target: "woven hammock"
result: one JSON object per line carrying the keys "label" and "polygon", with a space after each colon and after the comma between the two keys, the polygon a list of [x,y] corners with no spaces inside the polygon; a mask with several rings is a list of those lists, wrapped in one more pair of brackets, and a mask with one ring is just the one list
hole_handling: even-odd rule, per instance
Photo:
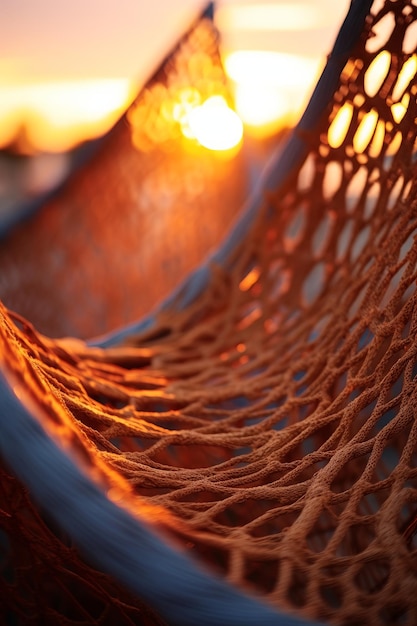
{"label": "woven hammock", "polygon": [[[353,1],[325,69],[303,117],[250,196],[242,176],[238,182],[247,201],[228,236],[204,262],[197,255],[175,270],[185,281],[160,304],[155,304],[172,286],[158,282],[172,250],[155,249],[161,260],[130,256],[138,232],[117,213],[130,196],[129,212],[139,197],[132,161],[138,153],[140,167],[166,172],[173,152],[144,146],[140,123],[134,151],[130,151],[132,130],[125,117],[87,165],[34,215],[7,235],[0,251],[1,292],[0,325],[0,449],[4,465],[0,470],[1,611],[4,624],[280,625],[306,624],[308,620],[341,624],[417,624],[417,287],[417,184],[415,155],[417,103],[417,5],[412,0]],[[207,206],[219,209],[204,255],[229,228],[241,202],[234,175],[243,166],[239,159],[225,163],[226,178],[207,189]],[[185,47],[180,47],[146,93],[167,84]],[[168,220],[166,243],[189,223],[187,210],[178,224]],[[186,48],[200,27],[211,42],[211,25],[204,19],[184,40]],[[125,325],[120,302],[124,291],[133,305]],[[175,160],[186,170],[197,156],[181,153]],[[134,176],[118,191],[113,182],[125,172]],[[163,194],[155,194],[168,213],[174,209]],[[145,305],[151,312],[139,322],[132,321]],[[82,292],[75,285],[81,270],[86,287]],[[136,230],[144,219],[144,210],[136,214]],[[173,203],[180,207],[184,184]],[[194,224],[188,234],[193,238],[199,227]]]}

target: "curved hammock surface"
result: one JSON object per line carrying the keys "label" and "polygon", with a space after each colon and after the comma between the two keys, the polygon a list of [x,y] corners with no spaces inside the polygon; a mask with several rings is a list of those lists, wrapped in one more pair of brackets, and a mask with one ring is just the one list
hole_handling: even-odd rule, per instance
{"label": "curved hammock surface", "polygon": [[[92,159],[64,188],[5,237],[0,250],[1,295],[0,316],[0,489],[1,609],[5,623],[234,625],[331,623],[342,624],[413,625],[417,623],[417,384],[417,178],[416,174],[417,58],[417,4],[406,0],[366,2],[354,0],[305,114],[247,202],[229,235],[204,264],[197,254],[177,271],[186,280],[159,306],[155,302],[172,288],[166,281],[152,294],[155,263],[142,256],[139,272],[129,252],[136,246],[132,221],[117,220],[120,205],[139,197],[136,182],[122,178],[129,171],[131,119],[143,103],[143,94]],[[238,156],[222,183],[216,182],[202,203],[227,217],[212,230],[205,254],[230,227],[245,193],[234,186],[244,162]],[[221,81],[212,26],[205,16],[188,34],[145,91],[149,102],[179,66],[175,61],[203,41],[215,76]],[[168,158],[136,139],[141,168],[155,168],[160,181]],[[79,253],[91,302],[77,299],[73,261]],[[37,288],[25,291],[26,271],[38,254]],[[83,229],[71,216],[71,203],[86,208]],[[133,302],[127,325],[123,325],[123,289]],[[208,158],[200,182],[208,183],[217,167]],[[196,156],[183,153],[177,160],[186,171]],[[85,238],[76,244],[66,232],[76,226]],[[124,181],[119,197],[113,184],[119,174]],[[150,314],[136,322],[146,299]],[[101,325],[101,310],[107,305],[110,318]],[[175,191],[179,208],[185,185]],[[186,210],[174,233],[188,222]],[[108,253],[118,266],[102,263]],[[13,299],[20,291],[28,297],[25,302]],[[169,242],[171,225],[160,240]],[[123,147],[117,163],[110,156]],[[50,301],[41,285],[49,284]],[[188,234],[198,232],[197,219]],[[197,196],[186,196],[191,207]]]}

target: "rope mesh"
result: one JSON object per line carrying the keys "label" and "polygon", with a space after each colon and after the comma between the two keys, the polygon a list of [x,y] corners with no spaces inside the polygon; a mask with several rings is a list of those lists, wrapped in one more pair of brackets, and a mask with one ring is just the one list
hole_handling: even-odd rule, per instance
{"label": "rope mesh", "polygon": [[[319,125],[304,138],[311,147],[302,165],[281,188],[265,193],[262,206],[247,235],[234,250],[227,269],[212,264],[208,284],[198,298],[181,311],[175,300],[156,315],[155,327],[114,348],[91,347],[78,340],[47,339],[22,318],[1,308],[0,340],[7,368],[24,381],[42,411],[44,425],[66,446],[76,451],[81,464],[108,489],[109,497],[121,498],[134,511],[141,511],[174,534],[195,557],[239,587],[256,591],[272,604],[338,624],[417,624],[416,578],[417,482],[416,456],[417,254],[417,217],[415,164],[417,71],[416,42],[417,7],[412,1],[375,2],[362,36],[343,71],[338,89]],[[2,521],[13,543],[24,532],[32,554],[44,560],[58,541],[60,558],[88,586],[93,575],[50,532],[43,542],[21,528],[30,511],[35,528],[44,526],[12,479],[2,476]],[[10,511],[20,524],[9,522]]]}

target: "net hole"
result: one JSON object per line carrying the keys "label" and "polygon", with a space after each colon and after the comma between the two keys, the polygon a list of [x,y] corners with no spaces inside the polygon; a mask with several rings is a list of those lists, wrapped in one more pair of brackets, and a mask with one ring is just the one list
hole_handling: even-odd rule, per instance
{"label": "net hole", "polygon": [[404,185],[404,176],[399,176],[392,189],[389,196],[387,203],[387,210],[389,211],[393,210],[402,194]]}
{"label": "net hole", "polygon": [[250,585],[267,594],[272,592],[276,586],[279,573],[279,563],[274,560],[269,561],[261,560],[252,560],[246,559],[245,566],[245,579]]}
{"label": "net hole", "polygon": [[369,454],[352,458],[340,468],[339,472],[333,480],[330,487],[331,491],[335,493],[341,493],[347,491],[353,487],[361,476],[367,465],[369,458]]}
{"label": "net hole", "polygon": [[341,185],[343,178],[343,169],[341,164],[335,161],[330,161],[326,166],[324,175],[323,184],[323,195],[326,200],[331,199],[336,193],[339,189]]}
{"label": "net hole", "polygon": [[307,158],[300,170],[298,178],[298,187],[299,191],[306,191],[311,188],[313,183],[315,172],[315,158],[313,154],[310,154]]}
{"label": "net hole", "polygon": [[376,493],[372,492],[364,494],[360,501],[358,505],[357,510],[358,515],[365,516],[370,516],[375,514],[379,509],[381,505],[386,498],[389,494],[387,490],[385,493],[380,491]]}
{"label": "net hole", "polygon": [[368,182],[369,172],[367,168],[362,165],[355,173],[349,182],[346,189],[346,207],[348,214],[353,214],[355,209],[358,205],[360,197],[363,195]]}
{"label": "net hole", "polygon": [[[392,299],[396,299],[398,296],[398,289],[400,285],[402,279],[407,269],[407,265],[404,263],[392,277],[389,283],[386,288],[385,292],[382,296],[379,306],[383,309],[388,306],[389,306]],[[404,284],[402,287],[404,288]]]}
{"label": "net hole", "polygon": [[409,235],[401,247],[399,256],[399,260],[405,260],[412,249],[414,245],[415,241],[415,235],[413,234],[414,235]]}
{"label": "net hole", "polygon": [[[396,445],[389,445],[383,451],[380,460],[375,469],[374,478],[375,482],[379,482],[387,478],[399,464],[401,455],[401,452]],[[390,411],[388,411],[379,419],[375,429],[375,434],[384,429],[392,420],[396,416],[397,412],[394,408]]]}
{"label": "net hole", "polygon": [[354,224],[353,220],[348,220],[345,226],[339,235],[336,252],[338,261],[341,261],[345,259],[347,253],[350,246],[353,235],[354,228]]}
{"label": "net hole", "polygon": [[[390,141],[386,153],[387,158],[396,155],[402,143],[403,139],[402,133],[398,130]],[[386,171],[390,169],[392,162],[390,159],[385,159],[383,166]]]}
{"label": "net hole", "polygon": [[372,98],[379,92],[387,77],[389,71],[391,60],[391,55],[387,50],[383,50],[373,59],[365,73],[364,78],[364,85],[367,95]]}
{"label": "net hole", "polygon": [[417,72],[417,54],[412,54],[414,55],[406,60],[398,76],[392,92],[392,97],[394,102],[399,101],[402,97],[405,91],[415,76]]}
{"label": "net hole", "polygon": [[408,607],[402,606],[389,605],[388,607],[385,607],[379,611],[378,615],[380,622],[381,626],[405,626],[414,623],[409,621],[408,617],[409,613]]}
{"label": "net hole", "polygon": [[396,124],[400,124],[400,123],[406,114],[409,106],[410,100],[410,96],[407,92],[400,101],[396,103],[391,106],[391,112],[394,120]]}
{"label": "net hole", "polygon": [[379,558],[364,564],[362,566],[354,578],[354,582],[358,589],[368,594],[372,594],[380,592],[387,585],[390,575],[390,564],[387,559]]}
{"label": "net hole", "polygon": [[312,239],[312,247],[315,258],[320,258],[323,254],[326,248],[334,223],[334,212],[327,212],[324,216],[319,225]]}
{"label": "net hole", "polygon": [[[408,487],[403,493],[407,495],[403,496],[412,499],[413,501],[408,502],[402,506],[399,512],[398,518],[398,522],[397,527],[400,532],[404,533],[409,526],[416,520],[417,516],[417,499],[415,489]],[[417,525],[416,527],[416,533],[417,531]]]}
{"label": "net hole", "polygon": [[338,517],[336,514],[332,514],[330,510],[326,511],[322,511],[314,526],[313,530],[308,535],[306,540],[308,548],[315,553],[323,552],[326,548],[330,540],[333,536],[338,524]]}
{"label": "net hole", "polygon": [[412,186],[413,181],[412,179],[408,181],[404,187],[402,194],[402,199],[404,202],[407,201],[408,197],[409,197]]}
{"label": "net hole", "polygon": [[343,602],[343,594],[340,588],[336,583],[332,583],[334,584],[322,585],[320,587],[320,594],[322,598],[328,606],[334,609],[337,609],[341,607]]}
{"label": "net hole", "polygon": [[[121,436],[119,437],[113,437],[108,440],[110,445],[113,446],[123,453],[130,452],[139,453],[144,452],[152,447],[155,443],[155,439],[150,438],[132,437]],[[100,444],[100,440],[98,443]]]}
{"label": "net hole", "polygon": [[[225,527],[243,527],[269,512],[270,509],[275,507],[277,504],[269,500],[259,500],[252,498],[246,498],[241,502],[235,502],[228,505],[225,501],[224,508],[215,516],[214,521],[219,524]],[[268,532],[263,533],[262,536],[273,534],[269,525]],[[274,524],[274,532],[278,531],[276,524]],[[258,532],[264,532],[260,530]]]}
{"label": "net hole", "polygon": [[[356,295],[354,300],[350,306],[348,312],[349,318],[351,319],[356,317],[363,306],[366,306],[366,302],[365,299],[368,295],[368,285],[364,285]],[[362,350],[361,342],[359,342],[358,350]],[[363,270],[364,274],[367,270],[367,267],[364,267]],[[367,263],[368,266],[371,263]]]}
{"label": "net hole", "polygon": [[360,154],[363,153],[369,144],[374,134],[377,125],[378,119],[378,112],[374,109],[373,109],[364,115],[354,135],[353,140],[353,147],[356,153]]}
{"label": "net hole", "polygon": [[303,298],[306,305],[311,305],[317,300],[321,293],[323,289],[326,274],[325,270],[325,266],[322,261],[315,266],[307,276],[304,282],[303,287]]}
{"label": "net hole", "polygon": [[367,226],[360,231],[357,235],[352,247],[351,252],[351,258],[352,262],[356,261],[364,250],[369,241],[369,239],[371,232],[371,227]]}
{"label": "net hole", "polygon": [[349,527],[345,535],[339,545],[337,551],[338,556],[346,557],[360,554],[366,550],[374,540],[376,535],[372,526],[368,524],[360,524],[354,524]]}
{"label": "net hole", "polygon": [[378,158],[381,153],[382,149],[384,145],[385,135],[385,124],[382,120],[378,120],[376,127],[375,132],[372,138],[369,148],[369,153],[370,157],[374,158]]}
{"label": "net hole", "polygon": [[390,12],[383,16],[374,26],[372,30],[372,34],[366,42],[366,50],[371,53],[374,53],[384,48],[385,48],[395,26],[395,17],[392,12]]}
{"label": "net hole", "polygon": [[304,207],[299,207],[289,223],[285,231],[284,240],[284,249],[288,252],[293,251],[301,240],[302,239],[306,224],[306,219],[305,214]]}
{"label": "net hole", "polygon": [[289,269],[283,269],[276,277],[273,281],[269,293],[269,298],[271,302],[272,302],[281,296],[285,294],[290,290],[292,278],[292,271]]}
{"label": "net hole", "polygon": [[364,216],[365,220],[369,220],[373,214],[378,203],[379,197],[380,197],[381,187],[379,183],[374,183],[369,189],[365,199]]}
{"label": "net hole", "polygon": [[328,142],[331,148],[336,149],[340,147],[345,140],[352,121],[353,111],[353,105],[350,103],[345,103],[336,114],[329,127],[328,132]]}
{"label": "net hole", "polygon": [[232,451],[220,446],[186,445],[167,445],[163,448],[158,448],[154,451],[150,451],[148,454],[155,462],[174,467],[180,467],[184,469],[193,469],[211,467],[222,463],[228,460],[232,457]]}
{"label": "net hole", "polygon": [[406,54],[411,54],[415,53],[416,49],[417,33],[417,21],[413,21],[408,27],[405,34],[403,41],[403,52]]}
{"label": "net hole", "polygon": [[293,605],[297,607],[301,607],[305,606],[307,599],[307,595],[308,577],[306,572],[296,567],[294,567],[292,574],[292,579],[290,585],[288,589],[288,597],[290,601]]}

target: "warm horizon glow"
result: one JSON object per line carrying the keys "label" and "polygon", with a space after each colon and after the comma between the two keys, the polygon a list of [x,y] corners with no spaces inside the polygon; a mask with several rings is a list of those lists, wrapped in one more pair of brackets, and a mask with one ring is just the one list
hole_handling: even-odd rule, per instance
{"label": "warm horizon glow", "polygon": [[[251,131],[259,136],[266,136],[295,121],[301,110],[317,77],[321,60],[282,53],[267,51],[240,50],[227,54],[224,59],[225,70],[231,82],[235,97],[236,113],[227,106],[224,99],[190,105],[188,101],[176,115],[184,115],[184,123],[179,119],[184,136],[197,139],[201,145],[213,150],[226,150],[240,143],[242,136],[242,121]],[[0,148],[6,146],[16,138],[25,141],[36,150],[55,152],[67,150],[86,139],[97,137],[108,131],[125,110],[135,94],[134,85],[126,79],[93,79],[87,80],[0,86],[0,117],[5,123],[0,124]]]}
{"label": "warm horizon glow", "polygon": [[[93,80],[69,81],[4,86],[0,86],[0,119],[5,120],[0,126],[0,147],[5,147],[16,138],[24,140],[36,150],[55,151],[65,151],[85,139],[100,136],[110,128],[125,109],[133,95],[133,88],[127,79],[91,79]],[[19,138],[19,133],[26,135]]]}
{"label": "warm horizon glow", "polygon": [[235,31],[300,31],[323,27],[328,19],[319,6],[307,2],[297,3],[284,2],[279,4],[269,3],[259,3],[255,4],[239,3],[228,6],[220,6],[216,12],[216,22],[221,30],[226,29],[231,29]]}
{"label": "warm horizon glow", "polygon": [[226,55],[224,61],[225,69],[234,86],[237,113],[248,127],[258,135],[268,135],[296,121],[317,78],[321,63],[321,58],[312,58],[278,52],[255,50],[239,50]]}

